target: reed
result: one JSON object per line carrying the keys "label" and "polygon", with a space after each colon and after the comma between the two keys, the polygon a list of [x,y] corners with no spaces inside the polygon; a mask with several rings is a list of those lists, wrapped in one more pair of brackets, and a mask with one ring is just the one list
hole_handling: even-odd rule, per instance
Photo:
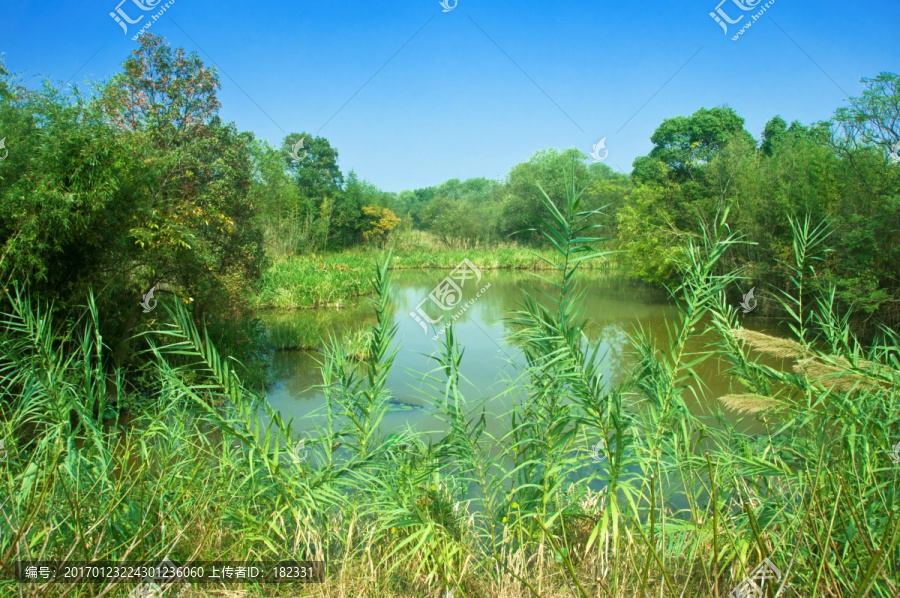
{"label": "reed", "polygon": [[[374,319],[353,347],[334,339],[324,350],[322,371],[328,416],[298,457],[294,428],[241,381],[239,364],[219,353],[181,304],[165,305],[163,325],[138,337],[148,359],[139,391],[124,382],[124,373],[105,369],[107,350],[98,332],[96,309],[90,296],[80,320],[59,322],[51,308],[12,287],[0,315],[0,429],[6,453],[0,478],[0,568],[18,560],[258,560],[325,559],[329,583],[319,586],[244,586],[247,596],[437,596],[452,589],[455,597],[726,596],[766,557],[778,566],[782,577],[766,589],[768,596],[897,596],[900,570],[900,467],[891,460],[891,448],[900,438],[900,338],[889,329],[869,348],[857,343],[828,297],[807,292],[821,248],[811,227],[796,223],[794,287],[782,296],[796,332],[790,343],[747,333],[725,299],[725,290],[741,273],[716,274],[720,258],[741,239],[714,226],[683,254],[666,338],[652,338],[638,328],[631,337],[638,365],[616,385],[601,377],[603,356],[587,342],[578,269],[602,252],[573,186],[564,210],[549,204],[544,232],[556,249],[536,274],[551,282],[551,291],[527,293],[509,321],[526,364],[507,390],[516,398],[505,433],[493,438],[485,429],[485,403],[464,397],[460,383],[465,354],[450,326],[434,362],[427,399],[446,426],[435,441],[420,431],[388,432],[383,421],[392,397],[387,381],[396,351],[389,296],[392,255],[380,257],[370,281]],[[725,360],[736,391],[724,402],[749,408],[764,432],[748,435],[718,412],[696,417],[686,409],[686,393],[704,392],[693,371],[698,363],[713,356]],[[20,585],[0,580],[0,594],[23,596],[124,596],[132,586]],[[773,351],[802,367],[770,368],[758,356]],[[712,330],[716,339],[700,353],[690,353],[691,338]],[[121,406],[131,402],[144,408],[126,417]]]}

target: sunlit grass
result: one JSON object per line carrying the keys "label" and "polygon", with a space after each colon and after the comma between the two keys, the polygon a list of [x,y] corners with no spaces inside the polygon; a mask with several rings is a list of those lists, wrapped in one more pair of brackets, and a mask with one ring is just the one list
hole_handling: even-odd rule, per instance
{"label": "sunlit grass", "polygon": [[[364,247],[332,253],[294,256],[276,261],[263,275],[259,292],[252,300],[253,307],[289,309],[345,306],[353,298],[371,292],[367,279],[371,266],[373,248]],[[466,258],[482,270],[544,270],[548,268],[547,258],[552,257],[549,251],[529,249],[510,243],[505,243],[487,247],[448,248],[440,244],[430,235],[416,231],[398,239],[390,263],[391,269],[439,269],[451,271]],[[607,257],[583,264],[583,269],[612,270],[614,263]]]}

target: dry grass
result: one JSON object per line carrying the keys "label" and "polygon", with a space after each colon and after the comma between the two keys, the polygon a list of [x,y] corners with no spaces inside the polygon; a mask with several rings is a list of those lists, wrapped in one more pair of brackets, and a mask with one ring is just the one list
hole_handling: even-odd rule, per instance
{"label": "dry grass", "polygon": [[717,398],[726,407],[739,413],[756,414],[771,409],[777,406],[778,402],[771,398],[756,394],[748,393],[742,394],[730,394]]}
{"label": "dry grass", "polygon": [[772,336],[759,332],[742,328],[738,328],[730,331],[733,336],[747,343],[749,346],[758,351],[778,358],[787,359],[796,359],[808,356],[811,353],[801,344],[791,340]]}

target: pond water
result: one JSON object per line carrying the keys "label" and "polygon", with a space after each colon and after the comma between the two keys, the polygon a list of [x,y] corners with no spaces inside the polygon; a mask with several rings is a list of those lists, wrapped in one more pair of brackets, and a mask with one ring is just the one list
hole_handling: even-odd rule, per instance
{"label": "pond water", "polygon": [[[454,324],[454,331],[464,352],[460,369],[465,379],[460,388],[469,402],[487,398],[487,433],[503,435],[510,419],[505,416],[514,401],[517,380],[526,361],[510,337],[509,310],[518,309],[525,290],[549,292],[551,287],[528,272],[483,270],[479,281],[470,280],[463,288],[463,297],[451,314],[475,299]],[[387,431],[398,432],[411,428],[435,437],[444,427],[426,395],[437,396],[436,384],[425,379],[428,374],[434,375],[437,363],[428,356],[438,354],[444,337],[434,338],[436,329],[429,325],[427,333],[411,314],[449,273],[439,270],[393,272],[392,281],[393,322],[398,326],[395,341],[399,348],[387,383],[394,398],[383,425]],[[605,380],[618,382],[635,361],[627,337],[640,327],[662,341],[667,338],[666,318],[671,316],[671,306],[665,294],[607,276],[585,273],[580,278],[586,291],[584,316],[589,322],[586,332],[591,343],[600,343]],[[269,402],[287,420],[294,419],[294,431],[305,432],[323,424],[324,394],[316,387],[323,382],[319,371],[320,352],[314,350],[288,350],[275,353],[275,382],[268,391]],[[375,322],[374,312],[365,297],[342,309],[271,311],[260,314],[261,320],[281,337],[301,336],[326,338],[330,335],[341,338]],[[688,393],[689,406],[695,414],[708,414],[717,410],[717,397],[743,389],[728,386],[723,363],[709,358],[695,369],[705,385],[696,399]],[[428,299],[422,307],[433,320],[441,314]],[[745,327],[766,330],[767,326],[753,325],[753,318],[745,317]],[[699,338],[690,348],[701,351],[705,342]],[[305,344],[301,342],[286,342],[287,346]],[[488,285],[478,298],[477,292]]]}

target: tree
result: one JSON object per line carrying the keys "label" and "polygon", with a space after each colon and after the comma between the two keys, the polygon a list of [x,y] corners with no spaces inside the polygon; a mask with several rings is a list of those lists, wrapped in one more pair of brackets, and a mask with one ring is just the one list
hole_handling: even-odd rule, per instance
{"label": "tree", "polygon": [[764,128],[762,139],[761,148],[762,153],[767,156],[771,156],[773,152],[775,143],[782,139],[787,130],[787,123],[779,116],[775,116],[767,122]]}
{"label": "tree", "polygon": [[[296,183],[302,195],[307,198],[314,198],[318,201],[325,197],[332,198],[338,194],[343,183],[343,176],[337,163],[338,159],[338,153],[324,137],[313,137],[306,133],[290,133],[283,141],[282,150],[286,164]],[[302,148],[298,145],[302,140]],[[296,145],[297,151],[293,152]]]}
{"label": "tree", "polygon": [[65,309],[72,300],[83,301],[85,282],[93,275],[106,252],[121,245],[117,217],[123,206],[117,194],[117,161],[121,159],[113,133],[82,98],[71,99],[49,86],[40,91],[28,91],[4,70],[0,79],[5,101],[0,104],[0,129],[5,139],[4,159],[0,168],[0,239],[2,245],[0,268],[4,279],[27,283],[34,293],[58,302]]}
{"label": "tree", "polygon": [[887,150],[900,141],[900,76],[884,71],[874,78],[861,78],[865,88],[861,97],[849,97],[849,106],[840,108],[836,112],[834,118],[844,138],[851,143],[872,144]]}
{"label": "tree", "polygon": [[[338,153],[325,138],[312,136],[305,133],[290,133],[283,141],[281,150],[285,166],[297,189],[300,199],[300,208],[292,226],[307,230],[304,246],[296,249],[324,250],[328,248],[324,244],[330,235],[330,228],[336,224],[342,228],[337,237],[339,241],[344,239],[343,230],[344,222],[358,214],[351,209],[349,216],[341,203],[342,187],[344,179],[337,162]],[[331,221],[332,216],[337,217],[337,223]],[[327,214],[328,222],[321,220]]]}
{"label": "tree", "polygon": [[[504,186],[503,204],[499,227],[501,234],[510,235],[535,228],[540,221],[544,210],[541,201],[541,188],[561,208],[565,202],[566,176],[574,176],[576,187],[580,189],[586,186],[591,180],[584,162],[588,157],[578,149],[571,148],[566,150],[550,149],[538,151],[527,162],[518,164],[511,169]],[[539,242],[541,238],[535,233],[520,233],[516,238],[521,241],[530,242]]]}
{"label": "tree", "polygon": [[376,206],[363,206],[362,211],[365,220],[363,236],[366,243],[376,242],[383,245],[388,237],[389,233],[395,229],[401,223],[401,219],[397,217],[390,209]]}
{"label": "tree", "polygon": [[346,247],[364,240],[362,234],[362,207],[367,205],[390,209],[395,202],[393,194],[379,190],[375,185],[367,181],[359,179],[355,171],[351,170],[348,176],[342,192],[339,196],[335,206],[333,219],[335,235],[335,242],[334,247]]}
{"label": "tree", "polygon": [[674,271],[674,260],[678,255],[683,242],[681,237],[673,226],[673,219],[668,208],[667,194],[670,190],[658,186],[638,185],[630,193],[625,204],[616,214],[621,249],[625,251],[623,259],[633,275],[651,283],[666,284]]}
{"label": "tree", "polygon": [[254,140],[250,147],[254,173],[249,194],[250,201],[257,209],[258,225],[263,232],[267,254],[278,257],[283,257],[299,251],[308,244],[310,233],[308,229],[304,201],[285,164],[282,152],[264,141]]}
{"label": "tree", "polygon": [[238,320],[263,265],[262,239],[248,193],[252,175],[249,147],[252,137],[218,118],[218,78],[213,69],[206,69],[196,55],[167,46],[160,37],[144,34],[139,47],[90,103],[76,94],[74,100],[49,88],[41,92],[23,92],[0,109],[3,130],[13,134],[17,150],[3,166],[4,185],[0,189],[0,235],[6,254],[2,267],[19,281],[28,281],[35,292],[68,307],[84,301],[89,287],[97,290],[97,304],[102,314],[102,333],[112,346],[119,364],[129,357],[128,342],[142,317],[138,303],[142,294],[157,285],[157,294],[174,294],[191,304],[196,316],[210,315],[221,321]]}
{"label": "tree", "polygon": [[615,238],[617,234],[616,214],[621,210],[625,203],[628,194],[633,187],[629,176],[615,171],[603,164],[590,164],[588,168],[592,181],[584,191],[584,210],[601,210],[596,222],[600,227],[600,234],[610,238]]}
{"label": "tree", "polygon": [[431,199],[419,212],[421,227],[434,233],[449,247],[455,246],[462,242],[480,242],[489,243],[497,237],[497,212],[501,200],[502,186],[499,182],[484,178],[473,178],[462,181],[453,178],[437,187],[430,188]]}
{"label": "tree", "polygon": [[741,137],[750,142],[754,139],[744,128],[744,119],[739,116],[730,108],[717,107],[710,109],[702,108],[688,117],[680,116],[664,120],[651,137],[654,146],[646,160],[636,161],[633,176],[636,182],[660,182],[651,165],[655,160],[664,164],[669,176],[677,182],[691,179],[696,169],[707,163],[734,137]]}

